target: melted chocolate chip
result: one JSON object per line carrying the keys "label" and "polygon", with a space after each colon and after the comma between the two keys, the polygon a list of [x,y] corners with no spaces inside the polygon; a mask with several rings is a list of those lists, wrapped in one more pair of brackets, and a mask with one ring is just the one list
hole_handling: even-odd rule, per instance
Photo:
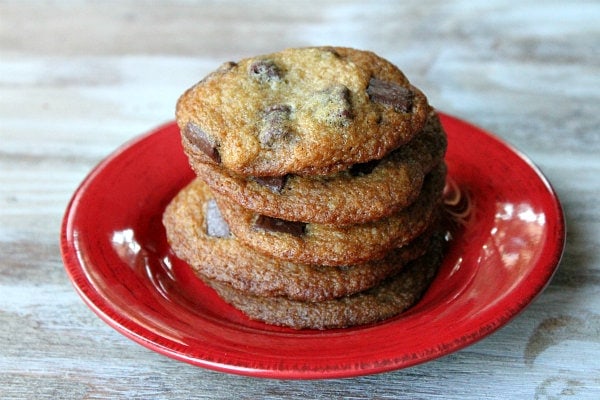
{"label": "melted chocolate chip", "polygon": [[208,236],[220,238],[227,238],[231,236],[230,230],[228,224],[223,218],[219,209],[214,199],[210,199],[206,204],[205,216],[206,226]]}
{"label": "melted chocolate chip", "polygon": [[281,79],[281,72],[275,62],[271,60],[257,60],[252,63],[249,67],[248,73],[252,78],[256,79],[261,82],[266,82],[277,81]]}
{"label": "melted chocolate chip", "polygon": [[301,222],[289,221],[262,215],[259,215],[254,224],[254,227],[260,229],[273,232],[287,233],[297,237],[302,236],[305,232],[306,224]]}
{"label": "melted chocolate chip", "polygon": [[265,110],[263,120],[263,125],[260,130],[259,135],[259,140],[262,145],[267,146],[271,146],[277,141],[285,138],[290,134],[289,121],[291,109],[288,105],[278,104],[269,107]]}
{"label": "melted chocolate chip", "polygon": [[213,142],[207,133],[202,130],[199,126],[191,122],[189,122],[182,131],[183,136],[193,145],[207,156],[216,163],[220,163],[220,156],[217,147]]}
{"label": "melted chocolate chip", "polygon": [[352,165],[349,170],[350,175],[355,176],[355,177],[361,175],[367,175],[371,173],[376,168],[380,161],[381,160],[373,160],[366,162]]}
{"label": "melted chocolate chip", "polygon": [[371,78],[367,90],[370,100],[377,103],[393,107],[395,111],[402,112],[409,112],[413,106],[414,93],[408,89],[395,83],[381,80],[376,78]]}
{"label": "melted chocolate chip", "polygon": [[283,176],[263,177],[253,177],[253,180],[259,184],[267,188],[273,192],[277,193],[281,193],[286,183],[288,175]]}

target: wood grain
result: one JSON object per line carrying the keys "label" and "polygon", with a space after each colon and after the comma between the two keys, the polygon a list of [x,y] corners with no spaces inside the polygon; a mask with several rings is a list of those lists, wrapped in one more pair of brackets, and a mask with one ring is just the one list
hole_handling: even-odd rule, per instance
{"label": "wood grain", "polygon": [[[267,399],[286,398],[465,398],[597,399],[600,394],[600,286],[600,129],[600,51],[600,3],[591,1],[453,1],[366,2],[362,1],[298,2],[258,1],[250,3],[236,1],[76,2],[1,1],[0,10],[0,399],[212,398]],[[561,266],[548,288],[528,309],[502,329],[473,346],[433,362],[391,373],[341,380],[303,382],[262,380],[215,373],[172,360],[136,345],[103,323],[82,303],[64,272],[58,244],[60,221],[72,193],[97,162],[131,138],[173,118],[174,104],[180,93],[224,61],[295,46],[322,44],[343,45],[372,50],[396,63],[436,106],[493,132],[525,153],[544,171],[561,198],[568,222],[568,239]]]}

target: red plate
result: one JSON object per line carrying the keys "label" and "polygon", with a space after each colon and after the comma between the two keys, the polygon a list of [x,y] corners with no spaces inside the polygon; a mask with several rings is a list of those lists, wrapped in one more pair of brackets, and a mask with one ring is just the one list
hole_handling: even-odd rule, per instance
{"label": "red plate", "polygon": [[251,321],[225,303],[191,274],[189,268],[171,254],[161,222],[161,215],[166,204],[193,176],[182,150],[177,127],[174,123],[163,126],[128,144],[98,165],[79,187],[67,208],[62,227],[61,248],[66,269],[75,287],[85,302],[109,325],[140,344],[167,356],[210,369],[251,376],[297,379],[347,377],[381,372],[407,367],[442,356],[471,344],[498,329],[528,305],[545,287],[556,269],[563,250],[565,231],[562,209],[552,187],[530,161],[503,142],[478,128],[450,116],[441,115],[450,140],[447,157],[449,179],[471,203],[470,212],[456,233],[437,278],[422,300],[406,313],[383,323],[349,329],[322,331],[296,331]]}

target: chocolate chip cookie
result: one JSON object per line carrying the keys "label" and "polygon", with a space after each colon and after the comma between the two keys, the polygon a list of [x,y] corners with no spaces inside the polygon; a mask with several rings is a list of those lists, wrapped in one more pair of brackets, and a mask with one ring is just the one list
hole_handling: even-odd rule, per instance
{"label": "chocolate chip cookie", "polygon": [[327,174],[346,169],[350,166],[381,158],[410,140],[422,130],[431,108],[422,92],[413,86],[398,68],[371,52],[346,48],[318,47],[290,49],[225,64],[185,92],[177,103],[176,118],[182,134],[182,142],[192,165],[199,163],[216,164],[239,175],[259,177],[279,177],[289,174]]}
{"label": "chocolate chip cookie", "polygon": [[350,265],[383,257],[386,252],[396,247],[404,245],[424,232],[437,215],[445,182],[446,166],[441,162],[427,177],[418,198],[409,206],[388,217],[366,223],[346,225],[317,224],[283,220],[258,214],[242,207],[220,195],[214,194],[218,205],[233,234],[246,245],[266,255],[298,263],[334,266]]}
{"label": "chocolate chip cookie", "polygon": [[422,296],[434,277],[442,261],[442,240],[434,240],[426,254],[408,264],[397,274],[371,289],[341,298],[319,302],[304,302],[291,300],[283,297],[260,297],[235,289],[231,286],[208,278],[203,278],[206,283],[215,289],[223,299],[244,313],[250,318],[271,324],[300,329],[323,329],[340,328],[373,323],[396,316],[415,304]]}
{"label": "chocolate chip cookie", "polygon": [[178,257],[187,262],[197,273],[217,282],[229,284],[232,288],[263,297],[279,296],[302,301],[321,301],[348,295],[371,288],[390,275],[401,269],[404,264],[422,255],[427,249],[432,232],[427,232],[405,246],[391,251],[381,260],[366,262],[362,264],[337,267],[298,264],[265,256],[243,245],[231,235],[227,225],[223,220],[208,188],[200,179],[196,179],[185,188],[171,201],[163,215],[163,221],[171,247]]}

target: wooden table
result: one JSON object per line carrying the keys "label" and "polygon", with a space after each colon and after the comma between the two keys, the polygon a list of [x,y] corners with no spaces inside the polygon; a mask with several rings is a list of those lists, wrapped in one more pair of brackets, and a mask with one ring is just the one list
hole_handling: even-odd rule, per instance
{"label": "wooden table", "polygon": [[[0,10],[0,399],[198,398],[466,398],[600,399],[600,112],[600,3],[592,1],[451,2],[445,1],[369,2],[362,1],[296,2],[258,0],[251,3],[168,1],[141,2],[1,1]],[[296,46],[320,44],[342,45],[372,50],[396,63],[439,109],[479,125],[509,142],[529,156],[549,178],[561,199],[569,227],[566,248],[560,267],[548,288],[519,316],[494,334],[467,348],[434,361],[403,370],[349,379],[306,381],[282,381],[244,377],[209,371],[167,358],[134,343],[105,324],[83,304],[66,275],[59,251],[59,229],[64,210],[74,190],[94,165],[127,140],[173,118],[175,101],[181,92],[224,61]]]}

